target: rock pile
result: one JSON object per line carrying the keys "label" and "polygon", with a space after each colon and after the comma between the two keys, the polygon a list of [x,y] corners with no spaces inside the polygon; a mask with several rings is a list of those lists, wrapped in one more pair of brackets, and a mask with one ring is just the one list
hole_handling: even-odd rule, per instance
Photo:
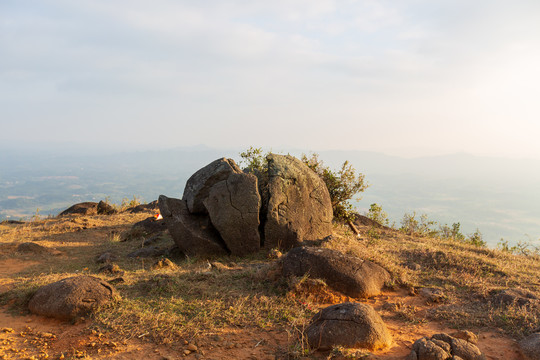
{"label": "rock pile", "polygon": [[413,348],[406,360],[450,360],[454,359],[469,360],[484,360],[487,358],[481,352],[475,344],[475,337],[464,339],[448,335],[448,334],[441,333],[434,335],[430,338],[425,337],[418,340],[413,344]]}
{"label": "rock pile", "polygon": [[187,181],[182,199],[169,198],[163,195],[159,197],[159,208],[173,239],[182,252],[191,256],[197,256],[231,254],[241,256],[256,252],[263,246],[269,249],[278,248],[287,250],[300,245],[307,240],[319,240],[331,234],[333,213],[329,194],[325,184],[315,173],[299,160],[291,156],[270,154],[268,158],[268,181],[260,185],[256,176],[242,171],[233,160],[224,158],[216,160],[194,173]]}

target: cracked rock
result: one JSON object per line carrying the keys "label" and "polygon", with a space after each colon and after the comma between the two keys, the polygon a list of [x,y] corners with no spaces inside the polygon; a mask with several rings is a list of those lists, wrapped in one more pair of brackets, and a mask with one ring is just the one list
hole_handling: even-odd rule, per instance
{"label": "cracked rock", "polygon": [[265,248],[273,248],[288,249],[301,245],[304,240],[320,240],[332,234],[332,222],[333,216],[331,200],[326,186],[319,176],[298,159],[289,155],[283,155],[269,154],[268,159],[268,197],[266,223],[264,228],[265,242]]}
{"label": "cracked rock", "polygon": [[260,248],[259,223],[259,212],[261,201],[258,191],[257,177],[251,174],[243,173],[239,174],[233,173],[226,180],[219,182],[213,185],[204,203],[212,223],[218,231],[232,255],[244,256],[248,254],[257,252]]}
{"label": "cracked rock", "polygon": [[206,214],[207,210],[203,202],[207,198],[211,188],[217,183],[227,179],[232,173],[242,173],[242,171],[232,159],[222,158],[214,161],[196,172],[187,180],[182,200],[185,200],[190,213],[197,213]]}
{"label": "cracked rock", "polygon": [[181,252],[189,256],[224,255],[228,253],[224,243],[218,232],[212,224],[208,215],[200,214],[191,214],[188,210],[186,201],[167,197],[160,194],[159,201],[160,210],[171,236]]}

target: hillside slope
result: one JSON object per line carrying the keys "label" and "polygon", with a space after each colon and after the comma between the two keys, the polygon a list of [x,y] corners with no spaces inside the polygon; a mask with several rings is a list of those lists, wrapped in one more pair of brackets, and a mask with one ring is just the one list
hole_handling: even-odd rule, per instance
{"label": "hillside slope", "polygon": [[[479,347],[489,359],[521,359],[516,341],[540,327],[540,310],[539,306],[500,305],[500,291],[511,288],[525,289],[540,298],[540,262],[538,258],[520,256],[450,241],[408,236],[393,230],[359,225],[360,238],[355,237],[344,227],[336,224],[334,237],[318,245],[372,260],[390,271],[394,279],[381,295],[368,299],[354,299],[332,290],[322,282],[309,278],[285,279],[280,276],[280,261],[264,252],[245,258],[222,257],[209,260],[186,258],[168,249],[174,244],[166,232],[153,236],[131,227],[135,223],[150,217],[152,213],[53,218],[17,224],[0,223],[0,359],[41,358],[130,359],[176,359],[180,358],[217,359],[355,358],[386,359],[401,359],[408,354],[415,340],[436,333],[467,329],[479,334]],[[345,301],[366,302],[378,311],[392,333],[395,345],[388,350],[371,353],[360,350],[338,348],[326,353],[309,351],[302,342],[302,330],[317,311],[327,305]],[[44,318],[28,313],[26,303],[39,286],[77,274],[92,274],[114,283],[123,298],[114,304],[101,309],[91,317],[72,324]],[[126,257],[135,250],[154,246],[159,258],[169,257],[173,264],[156,266],[157,257]],[[23,242],[34,242],[61,253],[22,253],[18,247]],[[96,259],[106,251],[116,257],[115,266],[104,272]],[[440,296],[432,297],[422,288],[437,289]]]}

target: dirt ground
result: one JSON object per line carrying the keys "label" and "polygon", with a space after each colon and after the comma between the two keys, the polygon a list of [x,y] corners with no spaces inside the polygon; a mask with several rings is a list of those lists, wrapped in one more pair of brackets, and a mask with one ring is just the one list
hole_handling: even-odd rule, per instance
{"label": "dirt ground", "polygon": [[[83,320],[76,323],[64,322],[15,310],[7,303],[0,308],[0,359],[185,359],[282,359],[293,358],[291,349],[296,339],[296,331],[283,327],[266,328],[242,327],[228,328],[217,333],[198,337],[190,342],[174,343],[158,345],[146,339],[145,335],[117,340],[114,334],[101,332],[94,327],[91,319]],[[46,222],[22,229],[25,225],[12,225],[0,227],[0,295],[8,291],[21,282],[37,274],[41,274],[56,266],[66,266],[66,273],[79,271],[76,266],[70,267],[71,262],[79,261],[85,257],[92,258],[99,253],[97,247],[106,242],[112,231],[126,229],[125,225],[146,218],[147,214],[122,219],[104,224],[101,220],[89,219],[85,220],[79,219],[62,224]],[[388,304],[397,304],[404,309],[414,307],[420,320],[422,313],[437,305],[427,302],[421,296],[411,296],[405,288],[394,291],[385,291],[382,295],[363,301],[374,307],[384,319],[393,337],[394,345],[389,349],[370,353],[357,351],[356,358],[377,359],[402,359],[410,352],[412,344],[419,338],[442,332],[451,333],[457,331],[438,322],[414,321],[399,318],[389,309]],[[486,328],[475,331],[479,338],[478,346],[488,359],[495,360],[522,359],[515,340],[503,334],[499,329]],[[14,247],[18,243],[30,240],[60,250],[63,254],[59,256],[38,256],[17,254]],[[353,350],[345,350],[341,353],[337,351],[311,354],[303,358],[345,358],[354,354]],[[343,296],[327,297],[325,303],[317,304],[318,309],[343,300]],[[85,265],[82,261],[79,269]],[[344,300],[361,301],[357,299]]]}

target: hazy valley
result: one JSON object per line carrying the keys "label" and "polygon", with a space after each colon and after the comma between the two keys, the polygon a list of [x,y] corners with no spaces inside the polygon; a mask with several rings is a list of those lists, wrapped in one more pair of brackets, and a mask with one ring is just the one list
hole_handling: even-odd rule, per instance
{"label": "hazy valley", "polygon": [[[468,234],[479,228],[490,246],[495,246],[501,237],[512,243],[527,241],[540,246],[540,188],[540,160],[517,160],[476,157],[464,154],[409,159],[368,152],[352,151],[322,151],[319,157],[334,168],[347,159],[361,172],[365,174],[370,186],[355,205],[362,212],[368,209],[371,203],[379,203],[389,215],[390,221],[399,226],[405,212],[427,213],[430,219],[443,224],[461,223],[463,233]],[[180,198],[186,179],[196,170],[214,159],[224,156],[239,160],[239,152],[243,149],[223,150],[198,147],[155,151],[90,154],[71,152],[28,153],[4,149],[0,157],[0,219],[29,218],[37,214],[41,216],[54,215],[74,203],[85,201],[97,201],[107,198],[114,203],[135,197],[147,202],[154,200],[161,194]],[[295,156],[308,151],[273,149],[277,152],[289,152]]]}

